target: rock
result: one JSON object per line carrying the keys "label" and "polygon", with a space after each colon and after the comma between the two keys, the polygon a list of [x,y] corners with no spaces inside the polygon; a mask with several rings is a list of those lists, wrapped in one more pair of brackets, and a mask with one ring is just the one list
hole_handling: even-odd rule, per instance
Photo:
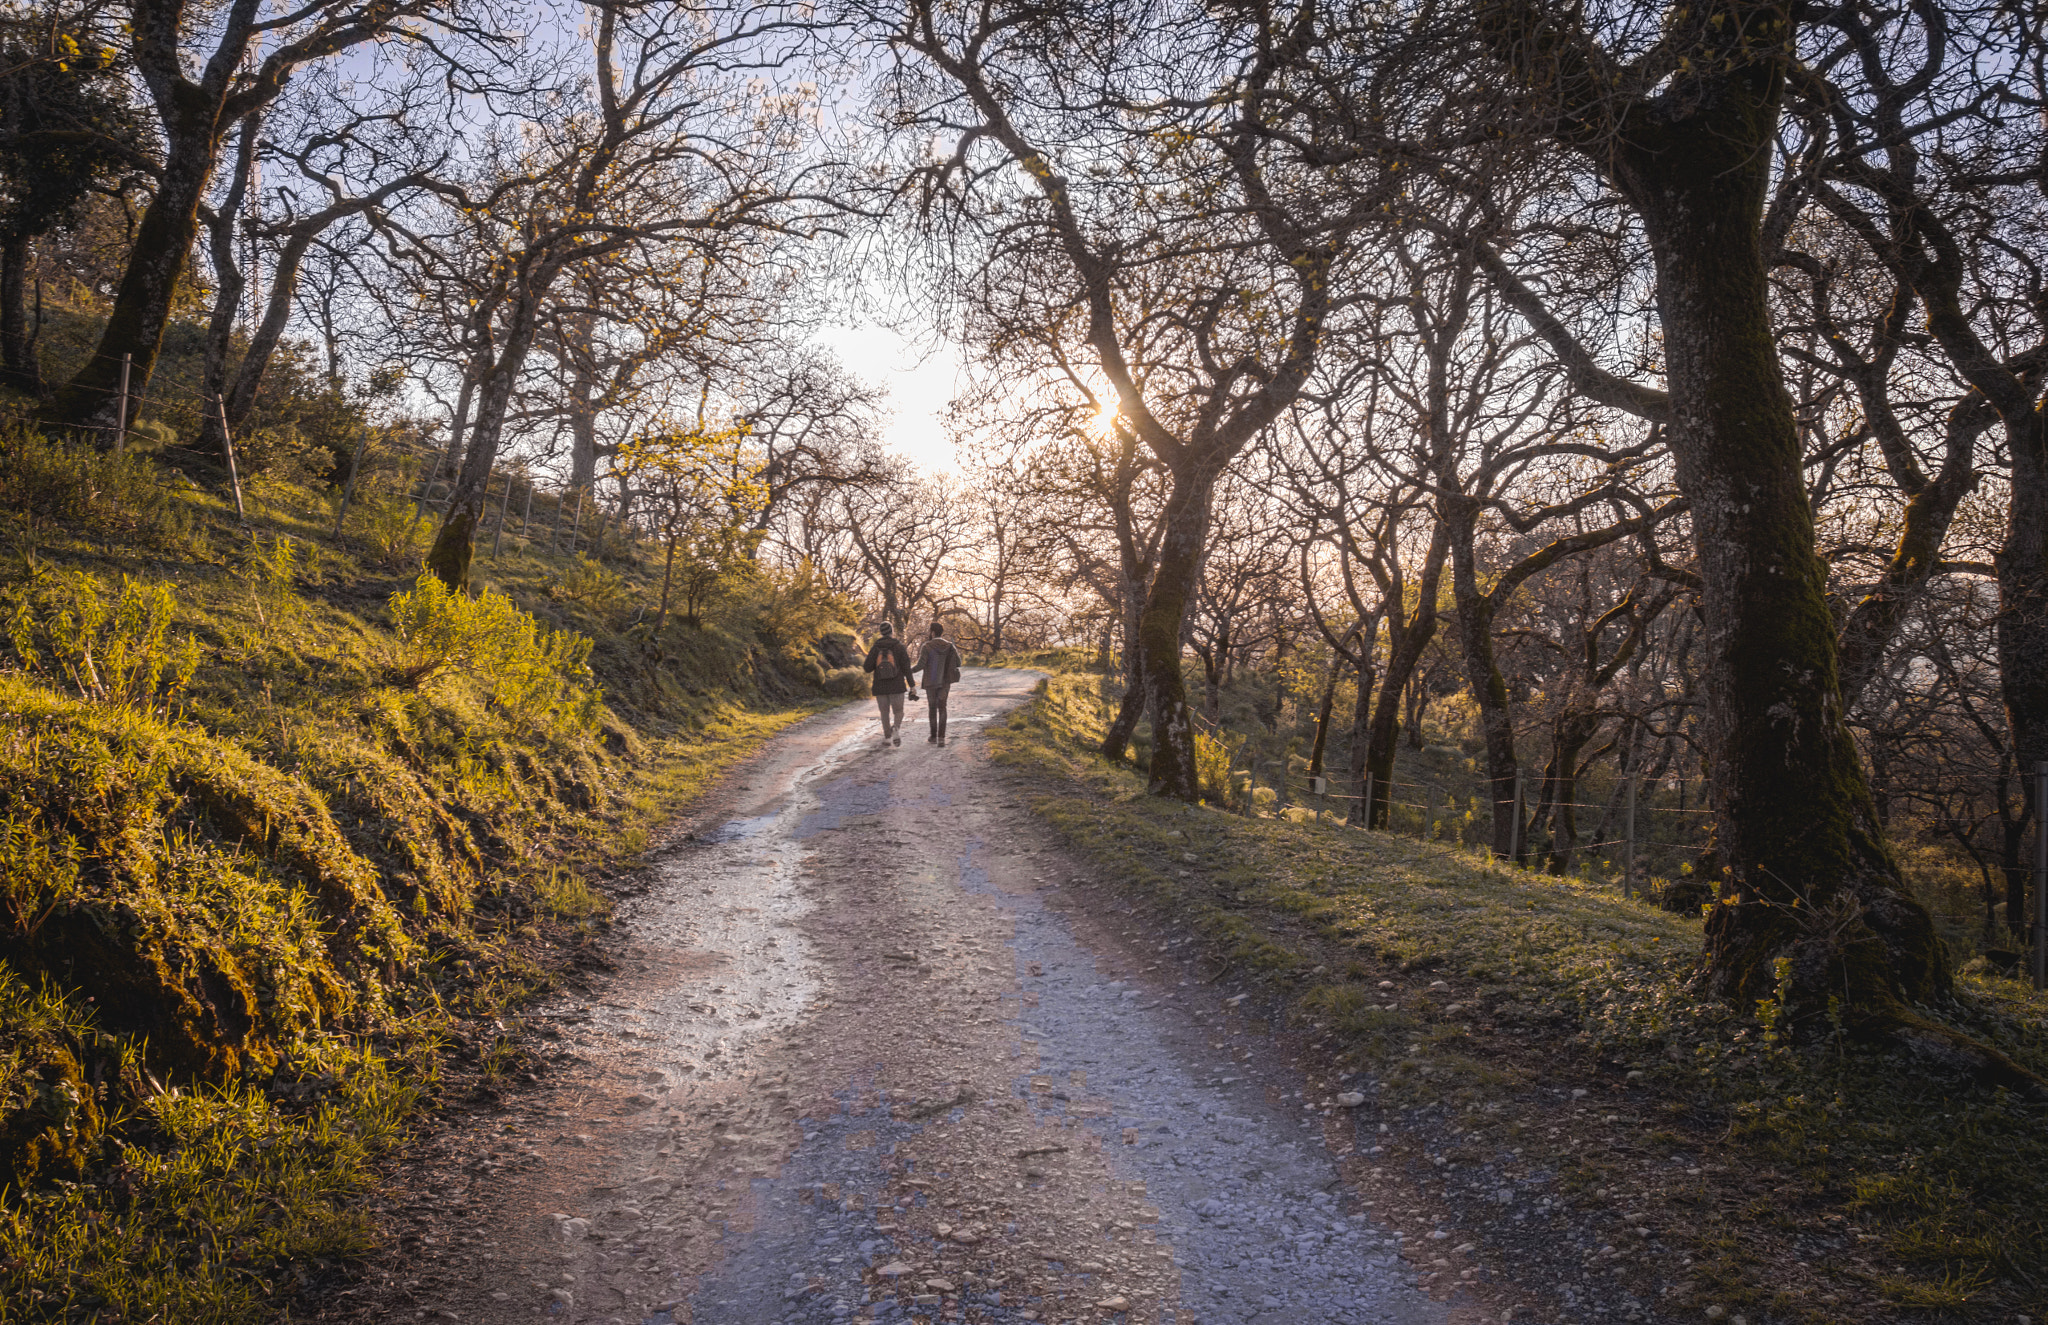
{"label": "rock", "polygon": [[550,1290],[548,1295],[552,1302],[556,1303],[566,1311],[572,1309],[574,1304],[573,1294],[564,1289],[556,1288]]}
{"label": "rock", "polygon": [[1130,1302],[1123,1295],[1115,1295],[1094,1304],[1097,1309],[1119,1312],[1130,1310]]}
{"label": "rock", "polygon": [[1435,1241],[1447,1240],[1451,1235],[1443,1230],[1435,1230],[1428,1235],[1430,1240]]}
{"label": "rock", "polygon": [[913,1306],[924,1307],[937,1307],[942,1305],[942,1296],[936,1293],[912,1295],[911,1302]]}
{"label": "rock", "polygon": [[1455,1016],[1459,1015],[1465,1011],[1465,1005],[1461,1003],[1450,1003],[1444,1010],[1445,1016]]}
{"label": "rock", "polygon": [[1361,1107],[1366,1101],[1366,1096],[1361,1092],[1342,1092],[1336,1096],[1336,1102],[1339,1106],[1347,1109]]}
{"label": "rock", "polygon": [[1377,987],[1384,990],[1391,990],[1397,988],[1396,982],[1392,980],[1383,980],[1379,982]]}
{"label": "rock", "polygon": [[897,1261],[876,1269],[876,1273],[879,1278],[894,1280],[911,1273],[911,1267],[903,1262]]}
{"label": "rock", "polygon": [[1225,1007],[1235,1007],[1242,1003],[1248,997],[1248,993],[1241,993],[1224,1000]]}
{"label": "rock", "polygon": [[951,1236],[951,1240],[958,1245],[969,1246],[975,1245],[981,1240],[979,1235],[963,1229],[955,1231]]}
{"label": "rock", "polygon": [[1469,1242],[1460,1245],[1453,1250],[1453,1254],[1469,1254],[1477,1250],[1476,1244]]}
{"label": "rock", "polygon": [[567,1242],[577,1242],[588,1236],[591,1228],[590,1220],[582,1218],[565,1218],[558,1222],[557,1229],[562,1239]]}
{"label": "rock", "polygon": [[933,1279],[925,1281],[924,1286],[929,1292],[944,1294],[949,1294],[957,1291],[956,1286],[946,1279]]}
{"label": "rock", "polygon": [[1718,1321],[1724,1319],[1728,1314],[1725,1307],[1718,1304],[1707,1306],[1705,1313],[1708,1319]]}

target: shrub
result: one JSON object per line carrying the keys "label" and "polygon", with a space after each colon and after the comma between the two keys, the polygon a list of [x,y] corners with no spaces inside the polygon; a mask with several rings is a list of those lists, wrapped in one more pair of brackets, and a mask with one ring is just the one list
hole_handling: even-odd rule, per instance
{"label": "shrub", "polygon": [[793,651],[820,639],[827,627],[842,618],[856,614],[856,609],[830,588],[823,575],[806,559],[793,570],[769,569],[762,576],[760,606],[755,630],[765,642],[782,650]]}
{"label": "shrub", "polygon": [[857,698],[867,695],[870,689],[867,675],[861,667],[834,668],[823,676],[823,687],[828,695],[850,698]]}
{"label": "shrub", "polygon": [[271,539],[267,548],[260,534],[253,539],[252,553],[244,566],[244,581],[248,587],[259,624],[265,632],[292,631],[303,625],[307,606],[296,587],[301,572],[316,580],[319,572],[319,550],[316,544],[301,546],[293,539],[280,535]]}
{"label": "shrub", "polygon": [[1230,805],[1237,802],[1236,790],[1232,787],[1230,772],[1235,752],[1241,746],[1243,737],[1233,743],[1226,737],[1214,737],[1197,731],[1194,736],[1196,770],[1198,785],[1204,796],[1220,804]]}
{"label": "shrub", "polygon": [[579,553],[569,566],[552,580],[547,591],[550,597],[560,601],[576,602],[600,616],[609,616],[618,609],[628,596],[629,592],[622,577],[598,561]]}
{"label": "shrub", "polygon": [[144,456],[104,454],[88,443],[56,441],[18,422],[0,423],[0,505],[32,516],[85,528],[103,535],[125,535],[158,547],[180,546],[191,538],[191,520],[159,478],[155,464]]}
{"label": "shrub", "polygon": [[422,524],[408,499],[395,495],[372,495],[359,499],[349,513],[348,522],[357,538],[369,549],[373,560],[394,569],[417,569],[423,554]]}
{"label": "shrub", "polygon": [[591,639],[575,632],[542,629],[534,617],[518,609],[503,595],[488,591],[473,599],[447,589],[436,576],[422,575],[413,590],[395,593],[389,601],[397,638],[391,665],[397,681],[414,689],[443,674],[468,674],[492,686],[492,702],[526,725],[555,730],[586,731],[593,728],[602,699],[600,690],[589,684]]}
{"label": "shrub", "polygon": [[170,631],[176,605],[168,586],[143,584],[124,576],[115,602],[108,604],[95,580],[79,572],[54,570],[34,562],[29,580],[10,589],[5,598],[7,636],[20,667],[58,682],[77,696],[117,705],[133,705],[162,713],[176,704],[200,664],[199,648],[189,633],[174,640]]}

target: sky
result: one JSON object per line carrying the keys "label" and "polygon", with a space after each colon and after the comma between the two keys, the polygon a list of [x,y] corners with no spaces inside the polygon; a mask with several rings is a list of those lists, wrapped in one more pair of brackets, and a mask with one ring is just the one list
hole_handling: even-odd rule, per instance
{"label": "sky", "polygon": [[893,412],[881,439],[885,449],[900,455],[925,472],[957,472],[956,451],[944,425],[944,411],[956,391],[962,364],[955,346],[914,342],[886,327],[865,322],[857,326],[834,326],[823,329],[817,337],[856,377],[887,390]]}

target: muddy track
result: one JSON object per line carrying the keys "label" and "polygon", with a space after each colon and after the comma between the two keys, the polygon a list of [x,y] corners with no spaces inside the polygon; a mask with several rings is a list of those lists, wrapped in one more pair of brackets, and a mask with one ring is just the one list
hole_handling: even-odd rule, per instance
{"label": "muddy track", "polygon": [[883,748],[866,703],[801,723],[733,777],[715,802],[725,811],[664,852],[620,915],[609,977],[530,1013],[548,1070],[514,1099],[459,1115],[430,1138],[387,1198],[396,1246],[352,1289],[295,1318],[355,1322],[417,1319],[727,1325],[841,1321],[1427,1323],[1499,1318],[1498,1308],[1421,1292],[1402,1245],[1426,1232],[1376,1223],[1340,1171],[1365,1140],[1277,1055],[1226,1056],[1239,1016],[1184,955],[1091,906],[1082,876],[1019,802],[1010,776],[987,766],[983,730],[1029,696],[1035,674],[973,670],[954,694],[951,744],[928,746],[917,704],[902,748]]}

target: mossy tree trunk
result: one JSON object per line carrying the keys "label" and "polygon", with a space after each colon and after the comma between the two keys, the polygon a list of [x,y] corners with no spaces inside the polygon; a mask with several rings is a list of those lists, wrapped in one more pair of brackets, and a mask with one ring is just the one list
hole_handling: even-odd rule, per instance
{"label": "mossy tree trunk", "polygon": [[1153,793],[1191,801],[1199,797],[1193,716],[1188,704],[1182,668],[1182,631],[1187,609],[1199,585],[1210,522],[1215,475],[1207,465],[1190,465],[1184,473],[1175,473],[1162,517],[1162,531],[1156,569],[1139,621],[1139,665],[1153,734],[1148,783]]}
{"label": "mossy tree trunk", "polygon": [[1690,500],[1702,587],[1705,713],[1719,851],[1732,889],[1709,918],[1703,977],[1709,989],[1743,1007],[1786,988],[1799,1011],[1814,1015],[1833,1004],[1851,1020],[1895,1020],[1904,1004],[1943,998],[1952,978],[1930,915],[1908,895],[1886,847],[1839,693],[1835,636],[1803,473],[1793,411],[1775,348],[1760,231],[1781,96],[1787,13],[1777,6],[1719,5],[1721,41],[1743,44],[1730,70],[1694,77],[1669,106],[1641,102],[1606,150],[1611,177],[1640,215],[1653,255],[1671,409],[1671,442],[1680,486]]}
{"label": "mossy tree trunk", "polygon": [[196,94],[177,103],[177,113],[165,117],[165,158],[153,197],[143,214],[98,344],[77,373],[56,394],[43,411],[45,421],[57,427],[89,431],[110,446],[120,426],[122,368],[125,355],[129,365],[128,423],[132,423],[149,384],[180,283],[198,232],[198,207],[207,189],[218,153],[217,107]]}
{"label": "mossy tree trunk", "polygon": [[537,331],[540,294],[551,283],[546,272],[527,283],[520,296],[513,300],[503,339],[476,392],[475,416],[468,441],[441,526],[426,559],[426,568],[454,592],[467,592],[475,534],[483,521],[489,484],[513,390]]}
{"label": "mossy tree trunk", "polygon": [[34,238],[25,232],[15,231],[0,239],[0,381],[20,392],[33,396],[42,391],[42,378],[26,307],[27,272]]}

